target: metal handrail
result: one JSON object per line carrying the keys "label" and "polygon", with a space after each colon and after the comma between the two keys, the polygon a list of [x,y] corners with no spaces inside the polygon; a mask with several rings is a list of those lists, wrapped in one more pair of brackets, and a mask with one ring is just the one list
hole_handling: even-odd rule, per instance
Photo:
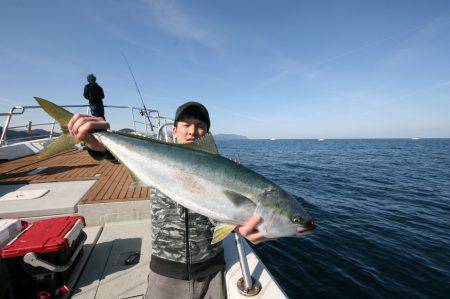
{"label": "metal handrail", "polygon": [[[151,118],[147,120],[145,116],[145,111],[140,107],[120,105],[106,105],[105,108],[122,109],[130,109],[132,120],[132,125],[135,132],[137,132],[136,124],[141,124],[145,125],[145,129],[146,135],[149,135],[149,128],[151,132],[153,132],[161,127],[161,120],[165,123],[168,118],[160,115],[158,110],[154,109],[147,109],[147,113]],[[52,125],[49,136],[49,140],[54,136],[55,126],[56,121],[53,118],[52,122],[33,124],[30,120],[28,125],[10,126],[11,120],[14,115],[23,115],[27,109],[40,109],[43,107],[36,105],[21,105],[12,107],[7,113],[0,113],[0,117],[5,116],[6,117],[0,139],[0,146],[6,145],[7,133],[8,129],[27,128],[30,132],[32,127]],[[86,108],[89,113],[89,105],[83,104],[85,105],[62,105],[59,107],[68,108]],[[141,116],[144,118],[144,122],[136,121],[135,114],[136,111],[141,112]],[[16,141],[26,139],[25,137],[11,139]],[[153,121],[157,124],[153,125],[152,121]]]}
{"label": "metal handrail", "polygon": [[[167,122],[160,126],[157,137],[159,139],[157,140],[162,140],[162,133],[164,128],[164,132],[165,140],[167,142],[169,141],[168,134],[168,129],[167,131],[168,126],[172,126],[175,124],[172,122]],[[175,142],[175,137],[171,138],[174,139],[171,141]],[[164,119],[165,121],[168,120],[172,120],[170,119]]]}
{"label": "metal handrail", "polygon": [[[261,291],[262,287],[260,283],[256,278],[254,279],[251,275],[248,263],[246,256],[245,248],[243,242],[243,240],[239,233],[234,233],[236,247],[238,252],[239,262],[242,276],[237,282],[237,288],[239,293],[244,296],[249,297],[255,296]],[[235,153],[234,157],[229,158],[239,164],[241,163],[239,155]]]}

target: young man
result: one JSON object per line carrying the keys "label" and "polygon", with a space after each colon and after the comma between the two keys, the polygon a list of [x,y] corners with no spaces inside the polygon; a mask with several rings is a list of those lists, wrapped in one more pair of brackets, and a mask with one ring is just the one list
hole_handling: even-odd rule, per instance
{"label": "young man", "polygon": [[[226,298],[226,290],[223,270],[225,265],[223,254],[222,244],[211,245],[214,227],[210,220],[206,217],[193,212],[178,204],[157,190],[151,190],[152,253],[146,298]],[[176,109],[173,133],[179,143],[191,143],[207,134],[210,128],[210,120],[208,111],[203,105],[197,102],[187,102]],[[87,145],[90,155],[96,159],[104,159],[115,160],[105,147],[88,133],[93,130],[109,129],[109,124],[104,119],[85,115],[75,115],[68,124],[70,132]],[[265,240],[255,228],[261,219],[257,216],[253,216],[245,225],[236,228],[242,235],[255,244]]]}

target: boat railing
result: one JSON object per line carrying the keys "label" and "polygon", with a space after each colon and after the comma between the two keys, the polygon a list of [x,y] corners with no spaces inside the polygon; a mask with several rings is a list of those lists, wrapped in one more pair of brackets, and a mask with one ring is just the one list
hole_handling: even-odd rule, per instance
{"label": "boat railing", "polygon": [[[261,283],[257,279],[252,277],[250,273],[248,261],[247,261],[245,249],[243,244],[243,240],[239,233],[234,234],[235,239],[235,243],[237,248],[239,260],[240,267],[242,276],[237,282],[237,288],[239,293],[244,296],[249,297],[256,296],[260,292],[262,288]],[[228,158],[239,164],[241,163],[239,154],[235,154],[235,155]]]}
{"label": "boat railing", "polygon": [[[11,142],[18,142],[24,140],[43,138],[47,137],[50,139],[55,136],[56,122],[53,118],[50,122],[45,122],[33,123],[30,119],[25,123],[12,126],[11,122],[14,118],[26,114],[28,110],[42,109],[41,106],[24,105],[22,106],[14,106],[7,112],[0,112],[0,117],[5,117],[3,128],[0,139],[0,146],[4,146]],[[145,109],[141,107],[127,106],[123,105],[106,105],[105,108],[110,109],[125,109],[130,111],[132,127],[136,134],[161,138],[162,134],[161,128],[165,127],[164,135],[167,142],[169,137],[168,130],[168,126],[172,123],[171,119],[160,115],[159,111],[155,109]],[[31,136],[12,138],[8,138],[8,131],[13,129],[25,129]],[[49,127],[50,126],[49,134],[31,135],[33,128]],[[90,113],[89,105],[62,105],[63,108],[86,108],[86,114]]]}
{"label": "boat railing", "polygon": [[175,142],[175,138],[172,134],[172,136],[169,135],[168,129],[171,125],[173,128],[174,124],[171,119],[165,119],[166,122],[159,128],[157,137],[159,140],[163,140],[164,137],[164,141],[168,142],[170,141]]}

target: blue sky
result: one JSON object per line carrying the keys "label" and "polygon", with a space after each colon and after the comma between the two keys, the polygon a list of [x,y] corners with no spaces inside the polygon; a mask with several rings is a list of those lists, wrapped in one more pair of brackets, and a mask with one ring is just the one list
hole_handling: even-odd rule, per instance
{"label": "blue sky", "polygon": [[[84,103],[82,92],[86,74],[94,72],[106,94],[105,104],[120,105],[139,105],[139,100],[132,80],[121,55],[123,50],[131,64],[147,106],[159,109],[163,115],[172,116],[177,106],[187,100],[198,100],[206,105],[212,115],[212,132],[242,134],[254,138],[304,138],[417,137],[450,137],[450,1],[154,1],[1,1],[0,9],[0,111],[4,112],[15,104],[34,104],[32,96],[40,96],[62,104]],[[128,113],[106,112],[114,128],[130,127]]]}

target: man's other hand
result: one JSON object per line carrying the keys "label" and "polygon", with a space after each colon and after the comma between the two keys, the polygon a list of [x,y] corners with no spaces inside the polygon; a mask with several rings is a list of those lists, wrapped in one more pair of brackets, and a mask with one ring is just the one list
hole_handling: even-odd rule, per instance
{"label": "man's other hand", "polygon": [[91,116],[87,115],[79,114],[75,114],[71,119],[68,124],[68,128],[70,133],[80,141],[84,142],[89,148],[96,151],[103,152],[108,150],[95,138],[90,134],[91,131],[96,130],[106,130],[110,128],[110,124],[100,117]]}
{"label": "man's other hand", "polygon": [[262,233],[257,230],[257,225],[261,222],[262,218],[257,215],[253,215],[245,224],[237,226],[235,229],[236,232],[238,232],[244,237],[252,243],[255,244],[261,243],[261,242],[269,240],[275,240],[268,238],[264,237]]}

